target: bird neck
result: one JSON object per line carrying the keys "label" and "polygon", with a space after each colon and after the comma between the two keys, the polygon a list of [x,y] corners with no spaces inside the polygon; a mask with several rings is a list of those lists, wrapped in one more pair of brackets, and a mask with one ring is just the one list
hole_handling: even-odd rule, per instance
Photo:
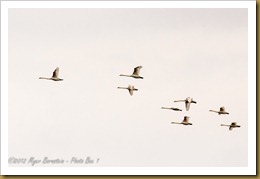
{"label": "bird neck", "polygon": [[131,77],[131,75],[127,75],[121,74],[119,75],[122,76]]}
{"label": "bird neck", "polygon": [[183,123],[176,122],[172,122],[172,124],[181,124]]}
{"label": "bird neck", "polygon": [[219,111],[211,110],[208,111],[215,112],[219,113]]}
{"label": "bird neck", "polygon": [[41,77],[38,78],[41,79],[51,80],[51,78]]}

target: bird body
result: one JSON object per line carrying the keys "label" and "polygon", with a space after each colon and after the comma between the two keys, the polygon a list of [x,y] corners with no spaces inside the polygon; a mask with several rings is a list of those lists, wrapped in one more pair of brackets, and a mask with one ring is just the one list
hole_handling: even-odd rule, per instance
{"label": "bird body", "polygon": [[230,125],[222,124],[220,125],[223,126],[228,126],[230,131],[234,128],[242,127],[239,125],[238,126],[236,122],[232,122]]}
{"label": "bird body", "polygon": [[184,118],[182,122],[171,122],[171,124],[178,124],[187,125],[191,125],[193,124],[189,122],[189,118],[191,117],[185,116],[184,117]]}
{"label": "bird body", "polygon": [[144,78],[139,75],[140,71],[140,70],[142,67],[143,66],[138,66],[136,67],[135,67],[133,72],[132,75],[128,75],[120,74],[120,76],[131,77],[138,79],[142,79]]}
{"label": "bird body", "polygon": [[137,91],[139,90],[134,87],[135,86],[130,85],[127,87],[118,87],[118,89],[127,89],[128,90],[130,95],[132,96],[133,95],[133,91]]}
{"label": "bird body", "polygon": [[194,104],[198,103],[192,99],[194,98],[187,97],[185,100],[176,100],[173,102],[185,102],[186,111],[189,111],[190,107],[191,102],[192,103],[196,103]]}
{"label": "bird body", "polygon": [[54,71],[52,77],[50,78],[43,77],[39,77],[39,79],[43,79],[57,81],[63,81],[63,79],[58,78],[59,72],[59,68],[57,67]]}
{"label": "bird body", "polygon": [[218,115],[224,114],[228,114],[230,113],[226,112],[225,107],[224,106],[220,107],[220,110],[219,111],[213,110],[209,110],[210,112],[214,112],[220,114]]}

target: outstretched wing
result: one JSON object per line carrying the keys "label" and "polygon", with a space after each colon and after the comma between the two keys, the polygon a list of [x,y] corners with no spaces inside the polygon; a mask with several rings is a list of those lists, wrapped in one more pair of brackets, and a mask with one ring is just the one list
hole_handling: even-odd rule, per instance
{"label": "outstretched wing", "polygon": [[132,97],[133,94],[133,90],[131,89],[129,89],[129,92]]}
{"label": "outstretched wing", "polygon": [[188,123],[189,121],[189,117],[187,116],[185,116],[183,120],[184,123]]}
{"label": "outstretched wing", "polygon": [[139,66],[135,68],[134,67],[134,71],[132,75],[136,75],[139,76],[140,70],[142,67],[143,66]]}
{"label": "outstretched wing", "polygon": [[237,124],[236,122],[232,122],[231,125],[232,126],[238,125]]}
{"label": "outstretched wing", "polygon": [[53,73],[53,77],[52,75],[53,78],[58,78],[59,71],[59,67],[57,67]]}
{"label": "outstretched wing", "polygon": [[223,112],[225,111],[225,107],[221,106],[223,107],[220,107],[220,111]]}
{"label": "outstretched wing", "polygon": [[183,111],[181,109],[172,107],[171,109],[177,111]]}
{"label": "outstretched wing", "polygon": [[187,102],[186,100],[185,105],[187,112],[190,108],[190,102]]}

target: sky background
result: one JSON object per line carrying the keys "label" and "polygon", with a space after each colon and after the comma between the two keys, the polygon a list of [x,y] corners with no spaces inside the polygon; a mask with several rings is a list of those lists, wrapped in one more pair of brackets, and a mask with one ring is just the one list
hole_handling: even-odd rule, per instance
{"label": "sky background", "polygon": [[[8,133],[9,157],[27,158],[31,157],[69,160],[73,157],[82,158],[91,157],[100,161],[90,166],[161,167],[244,167],[248,165],[248,126],[247,69],[248,65],[247,36],[247,9],[208,9],[203,9],[9,9],[9,66]],[[133,68],[140,65],[144,66],[139,74],[145,78],[142,80],[118,76],[122,74],[132,74]],[[49,78],[56,67],[60,68],[59,77],[65,81],[57,82],[37,79],[41,76]],[[190,110],[186,112],[184,103],[173,103],[174,100],[184,99],[191,96],[198,104],[191,104]],[[190,116],[192,126],[172,125],[172,121],[181,122],[184,116]],[[127,90],[118,90],[117,86],[126,87],[131,84],[138,89],[131,97]],[[231,115],[220,115],[208,111],[212,109],[218,110],[223,105]],[[220,124],[229,124],[236,121],[241,127],[229,131],[227,127],[221,127]],[[162,110],[162,106],[182,108],[182,112]],[[87,166],[85,165],[72,165],[68,163],[64,166]]]}

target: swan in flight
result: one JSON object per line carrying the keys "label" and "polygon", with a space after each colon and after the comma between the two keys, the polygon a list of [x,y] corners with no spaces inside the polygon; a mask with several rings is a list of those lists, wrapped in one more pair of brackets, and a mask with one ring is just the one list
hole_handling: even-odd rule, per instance
{"label": "swan in flight", "polygon": [[220,107],[220,110],[219,111],[213,110],[208,110],[211,112],[215,112],[219,114],[219,115],[222,114],[229,114],[229,113],[225,111],[225,107],[224,106]]}
{"label": "swan in flight", "polygon": [[177,111],[183,111],[181,109],[172,107],[171,108],[165,107],[160,108],[163,109],[167,109]]}
{"label": "swan in flight", "polygon": [[132,97],[133,94],[133,91],[137,91],[139,90],[133,87],[135,86],[130,85],[127,87],[118,87],[118,89],[127,89]]}
{"label": "swan in flight", "polygon": [[191,117],[185,116],[184,117],[184,118],[182,122],[181,123],[177,122],[171,122],[171,124],[179,124],[188,125],[192,125],[192,123],[189,123],[189,118]]}
{"label": "swan in flight", "polygon": [[57,67],[53,73],[52,77],[50,78],[43,77],[39,77],[39,79],[43,79],[57,81],[62,81],[63,79],[58,78],[59,72],[59,68]]}
{"label": "swan in flight", "polygon": [[132,77],[138,79],[142,79],[144,78],[139,75],[140,71],[140,70],[142,67],[143,66],[138,66],[136,67],[135,67],[132,75],[128,75],[120,74],[120,76]]}
{"label": "swan in flight", "polygon": [[173,102],[185,102],[186,111],[188,111],[190,107],[191,102],[192,103],[196,103],[194,104],[198,103],[192,99],[194,98],[187,97],[185,100],[176,100]]}
{"label": "swan in flight", "polygon": [[230,125],[222,124],[220,125],[223,126],[228,126],[230,131],[231,130],[233,130],[231,129],[239,127],[241,126],[239,124],[238,126],[236,122],[232,122]]}

